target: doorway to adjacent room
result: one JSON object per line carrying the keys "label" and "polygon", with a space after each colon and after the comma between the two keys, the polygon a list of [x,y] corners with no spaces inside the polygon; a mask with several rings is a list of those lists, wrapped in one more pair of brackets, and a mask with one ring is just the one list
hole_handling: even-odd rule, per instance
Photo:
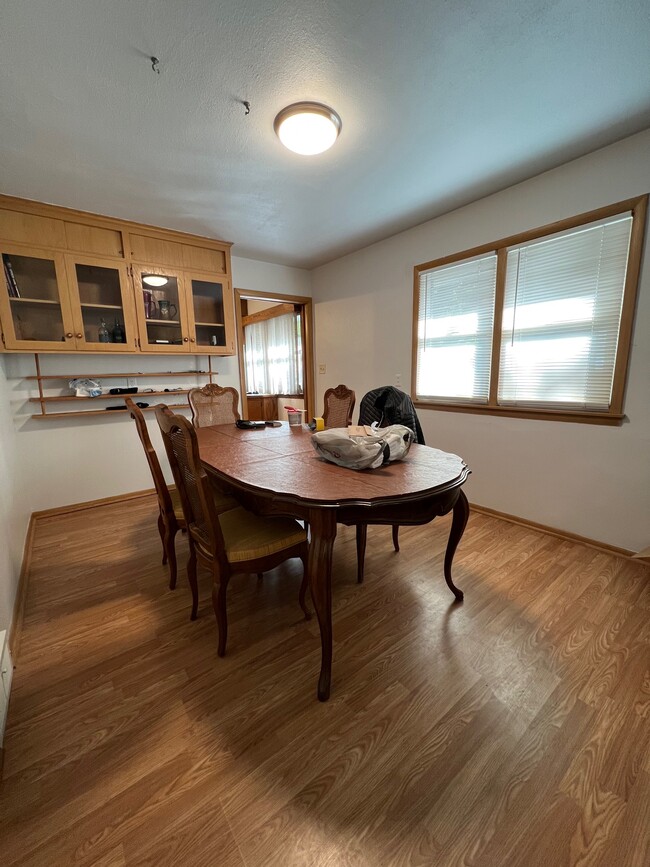
{"label": "doorway to adjacent room", "polygon": [[287,418],[285,405],[305,410],[305,420],[315,415],[313,350],[312,299],[304,296],[292,296],[235,289],[235,305],[240,351],[239,355],[240,379],[242,386],[242,416],[247,419],[268,421]]}

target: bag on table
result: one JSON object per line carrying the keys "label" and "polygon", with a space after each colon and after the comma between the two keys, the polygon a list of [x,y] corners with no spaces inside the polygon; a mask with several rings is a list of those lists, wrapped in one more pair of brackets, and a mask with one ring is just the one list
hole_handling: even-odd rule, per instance
{"label": "bag on table", "polygon": [[318,455],[328,461],[344,467],[359,470],[376,468],[386,463],[403,459],[407,455],[415,436],[412,430],[402,425],[392,425],[383,429],[374,429],[372,435],[360,436],[350,435],[347,428],[334,428],[312,434],[312,443]]}

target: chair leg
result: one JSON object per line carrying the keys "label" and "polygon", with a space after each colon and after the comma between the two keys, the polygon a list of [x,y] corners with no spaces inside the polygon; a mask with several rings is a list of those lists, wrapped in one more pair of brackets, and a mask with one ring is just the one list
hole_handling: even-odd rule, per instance
{"label": "chair leg", "polygon": [[165,565],[167,562],[167,558],[166,531],[165,524],[163,520],[162,514],[159,513],[158,520],[158,531],[162,542],[163,552],[162,565]]}
{"label": "chair leg", "polygon": [[198,606],[198,593],[197,570],[197,560],[194,545],[190,540],[190,554],[187,565],[187,569],[188,579],[192,595],[192,607],[190,620],[194,620],[197,618]]}
{"label": "chair leg", "polygon": [[165,534],[166,561],[168,562],[170,574],[169,589],[174,590],[176,586],[177,578],[177,562],[175,548],[175,542],[176,530],[172,530],[168,528]]}
{"label": "chair leg", "polygon": [[367,534],[367,524],[356,524],[356,531],[357,563],[357,583],[363,583],[364,577],[365,554]]}
{"label": "chair leg", "polygon": [[227,589],[230,576],[219,577],[215,574],[213,579],[212,598],[215,615],[217,620],[218,632],[218,656],[224,657],[226,649],[228,624],[227,623],[227,611],[226,607]]}
{"label": "chair leg", "polygon": [[395,552],[399,552],[400,549],[399,546],[398,534],[399,532],[399,525],[395,523],[392,527],[392,538]]}
{"label": "chair leg", "polygon": [[308,577],[308,553],[304,553],[300,558],[303,564],[303,577],[299,593],[299,603],[301,608],[304,613],[306,620],[311,620],[312,615],[306,604],[306,596],[309,584]]}

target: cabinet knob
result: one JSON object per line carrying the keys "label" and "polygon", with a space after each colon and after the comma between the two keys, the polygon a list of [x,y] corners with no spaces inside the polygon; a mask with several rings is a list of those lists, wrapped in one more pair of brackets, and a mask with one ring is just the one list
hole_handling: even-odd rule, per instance
{"label": "cabinet knob", "polygon": [[80,339],[83,337],[82,333],[77,333],[76,336],[79,340]]}
{"label": "cabinet knob", "polygon": [[190,338],[190,342],[195,343],[195,338]]}
{"label": "cabinet knob", "polygon": [[188,337],[184,337],[183,340],[184,342],[188,342]]}
{"label": "cabinet knob", "polygon": [[73,333],[71,332],[69,332],[65,335],[67,339],[71,339],[73,337]]}

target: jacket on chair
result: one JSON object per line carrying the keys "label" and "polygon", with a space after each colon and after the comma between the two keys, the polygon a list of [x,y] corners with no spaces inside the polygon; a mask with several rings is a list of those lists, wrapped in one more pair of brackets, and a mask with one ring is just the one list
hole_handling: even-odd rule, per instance
{"label": "jacket on chair", "polygon": [[419,420],[411,399],[409,395],[392,386],[383,386],[369,392],[361,399],[358,424],[363,425],[369,425],[377,421],[380,427],[384,427],[394,424],[401,424],[411,429],[415,434],[415,442],[424,445],[425,441]]}

